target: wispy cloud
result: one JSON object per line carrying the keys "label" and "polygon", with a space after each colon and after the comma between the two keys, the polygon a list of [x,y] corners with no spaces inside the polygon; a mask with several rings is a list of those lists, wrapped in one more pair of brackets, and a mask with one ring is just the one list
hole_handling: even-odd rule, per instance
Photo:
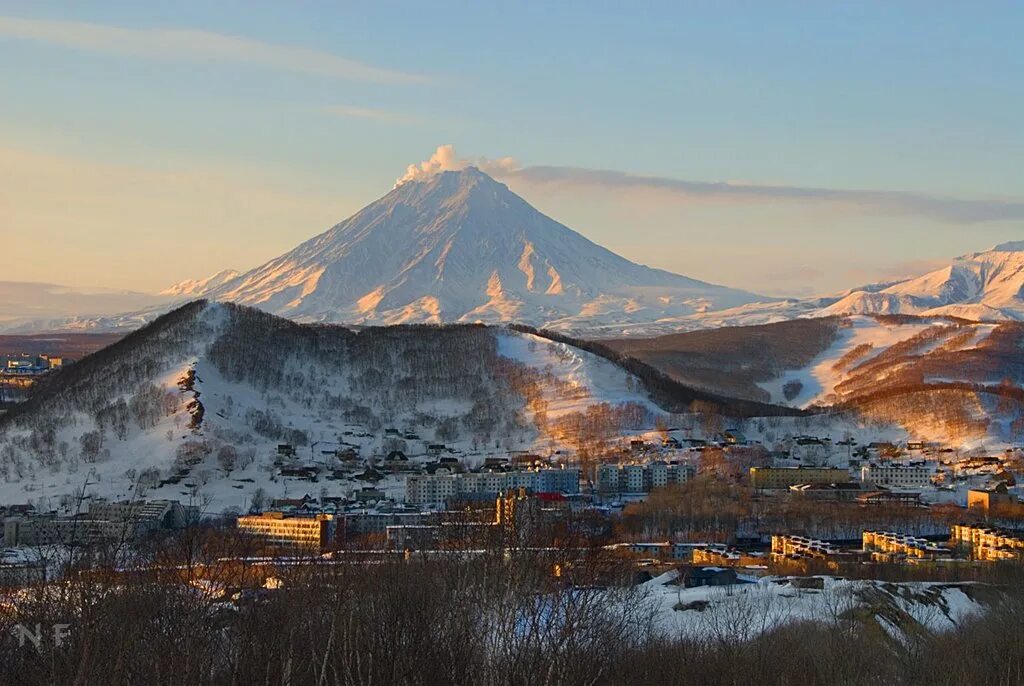
{"label": "wispy cloud", "polygon": [[763,203],[781,202],[828,205],[848,210],[882,214],[914,214],[951,224],[967,224],[1003,220],[1024,220],[1024,199],[964,199],[904,191],[836,189],[790,185],[765,185],[743,182],[684,180],[668,177],[636,175],[621,171],[560,166],[523,166],[512,158],[459,158],[452,145],[439,146],[431,158],[417,165],[410,165],[399,183],[420,178],[441,171],[464,168],[473,165],[498,178],[530,185],[590,189],[606,192],[655,191],[681,201],[708,201],[726,203],[758,202]]}
{"label": "wispy cloud", "polygon": [[159,28],[130,28],[83,22],[25,19],[0,15],[0,36],[46,43],[82,50],[162,60],[234,62],[355,81],[392,84],[425,83],[432,81],[426,76],[372,66],[324,51],[259,41],[247,38],[199,30]]}
{"label": "wispy cloud", "polygon": [[1024,200],[982,200],[955,198],[911,192],[879,190],[855,190],[783,185],[762,185],[721,181],[696,181],[654,176],[642,176],[614,170],[547,166],[512,168],[503,163],[497,170],[497,174],[535,185],[558,185],[622,191],[637,189],[660,191],[681,199],[714,200],[725,202],[788,202],[825,204],[882,214],[913,214],[926,216],[939,221],[958,224],[968,224],[988,221],[1024,219]]}
{"label": "wispy cloud", "polygon": [[378,121],[397,124],[412,124],[420,121],[417,117],[403,113],[374,108],[345,105],[334,105],[322,108],[323,112],[337,116]]}

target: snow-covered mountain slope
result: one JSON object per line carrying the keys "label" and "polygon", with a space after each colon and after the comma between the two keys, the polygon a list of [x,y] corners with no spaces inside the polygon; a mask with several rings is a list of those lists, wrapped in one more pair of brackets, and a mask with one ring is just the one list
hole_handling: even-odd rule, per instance
{"label": "snow-covered mountain slope", "polygon": [[[918,277],[857,287],[837,294],[808,298],[749,303],[730,308],[711,310],[675,317],[668,317],[636,327],[628,334],[648,336],[701,329],[769,324],[799,318],[857,314],[907,314],[934,317],[951,317],[988,322],[1024,320],[1024,240],[1000,244],[990,250],[957,257],[950,265]],[[611,331],[608,336],[622,335]]]}
{"label": "snow-covered mountain slope", "polygon": [[[504,455],[513,450],[577,450],[606,430],[617,434],[651,429],[660,413],[639,380],[609,360],[562,343],[509,330],[474,326],[368,328],[357,332],[341,327],[303,326],[259,311],[230,304],[196,302],[179,308],[115,344],[50,377],[31,400],[0,417],[0,503],[47,499],[50,507],[88,482],[90,493],[121,498],[142,490],[146,497],[210,498],[210,508],[246,507],[255,489],[262,486],[271,497],[294,496],[322,487],[339,496],[363,485],[354,471],[344,477],[314,485],[281,478],[273,465],[280,442],[298,446],[298,462],[345,470],[333,451],[351,447],[363,457],[380,459],[394,448],[426,462],[428,444],[445,444],[470,464],[488,454]],[[381,488],[401,498],[401,477],[386,475]]]}
{"label": "snow-covered mountain slope", "polygon": [[162,291],[161,295],[173,297],[184,297],[193,299],[201,297],[214,288],[218,287],[238,277],[241,273],[232,269],[226,269],[204,279],[191,279],[182,281]]}
{"label": "snow-covered mountain slope", "polygon": [[618,405],[636,402],[653,414],[661,412],[657,405],[646,399],[638,403],[637,396],[643,393],[642,383],[610,361],[564,343],[558,342],[533,334],[502,331],[496,334],[499,356],[517,361],[532,369],[540,370],[546,377],[542,389],[542,401],[546,416],[553,419],[584,411],[596,402]]}
{"label": "snow-covered mountain slope", "polygon": [[765,325],[704,330],[646,339],[627,338],[605,343],[664,372],[680,383],[714,393],[800,407],[833,406],[874,419],[898,424],[912,435],[925,439],[960,443],[968,439],[1015,443],[1024,438],[1024,323],[967,322],[957,319],[903,315],[855,315],[800,319]]}
{"label": "snow-covered mountain slope", "polygon": [[961,256],[947,266],[919,277],[896,283],[875,293],[860,291],[853,293],[828,308],[826,313],[868,313],[937,315],[957,312],[987,319],[1024,319],[1024,242],[1011,242],[998,245],[988,251]]}
{"label": "snow-covered mountain slope", "polygon": [[[841,320],[836,339],[809,363],[801,368],[787,370],[773,380],[762,385],[773,401],[802,407],[833,404],[863,393],[876,390],[891,382],[900,364],[906,364],[912,355],[916,361],[933,353],[943,354],[979,349],[997,327],[993,323],[963,324],[937,318],[890,318],[856,315]],[[969,370],[953,370],[945,380],[976,381],[968,376]],[[788,383],[793,395],[787,398],[784,388]],[[858,378],[870,371],[870,378]]]}
{"label": "snow-covered mountain slope", "polygon": [[301,322],[336,322],[352,324],[390,324],[420,322],[517,322],[569,331],[627,327],[633,324],[758,301],[758,296],[635,264],[597,245],[534,209],[524,199],[473,167],[404,183],[350,218],[283,255],[207,292],[207,297],[253,306]]}

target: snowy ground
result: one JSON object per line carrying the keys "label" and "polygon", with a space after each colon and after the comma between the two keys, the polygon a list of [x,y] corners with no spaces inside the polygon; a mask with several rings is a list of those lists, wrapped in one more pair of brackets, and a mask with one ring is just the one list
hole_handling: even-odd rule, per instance
{"label": "snowy ground", "polygon": [[[990,588],[975,584],[955,584],[932,582],[887,583],[878,581],[853,581],[823,576],[823,589],[799,588],[786,578],[766,577],[751,583],[730,586],[686,588],[671,583],[679,573],[673,570],[644,584],[647,600],[654,607],[656,628],[669,637],[724,639],[750,639],[763,632],[795,621],[817,621],[829,623],[852,617],[877,621],[884,629],[895,634],[903,631],[908,620],[932,631],[951,630],[969,618],[984,612],[988,606],[985,601],[993,596]],[[869,604],[874,612],[865,614]]]}
{"label": "snowy ground", "polygon": [[569,413],[584,411],[588,405],[599,403],[619,404],[638,401],[654,414],[663,414],[659,407],[648,399],[641,383],[630,374],[610,361],[574,347],[538,336],[507,331],[498,334],[498,351],[500,355],[517,360],[534,369],[549,372],[572,391],[559,393],[553,386],[547,388],[545,398],[548,402],[548,415],[553,418]]}
{"label": "snowy ground", "polygon": [[[251,411],[270,412],[283,427],[304,431],[310,444],[298,447],[296,461],[300,465],[316,464],[332,469],[342,466],[328,452],[353,447],[362,458],[381,458],[397,444],[414,464],[437,460],[426,451],[431,443],[442,443],[469,466],[480,464],[487,455],[507,456],[511,450],[535,451],[546,455],[552,448],[552,438],[538,435],[527,409],[518,401],[525,428],[485,444],[465,430],[455,438],[438,438],[436,426],[416,426],[415,415],[459,418],[471,409],[473,401],[453,389],[443,397],[426,397],[411,411],[396,415],[390,407],[370,407],[380,419],[378,428],[346,422],[339,413],[325,410],[319,403],[301,404],[284,390],[267,392],[226,379],[205,355],[211,339],[197,342],[194,352],[169,364],[152,382],[178,397],[177,411],[161,417],[155,426],[142,432],[134,424],[122,440],[107,432],[103,444],[104,457],[92,463],[74,459],[82,434],[95,428],[92,418],[82,414],[58,429],[57,441],[69,445],[69,465],[52,472],[39,467],[27,454],[23,458],[26,468],[0,484],[0,504],[31,501],[44,510],[73,508],[80,495],[122,500],[167,498],[198,505],[213,514],[227,508],[248,509],[254,491],[262,488],[268,498],[296,498],[305,495],[349,496],[369,483],[352,478],[364,468],[351,469],[348,478],[309,480],[281,477],[274,466],[278,442],[256,434],[245,416]],[[553,418],[581,411],[596,403],[637,403],[660,415],[639,381],[607,360],[564,344],[525,334],[495,330],[499,354],[527,365],[548,380],[542,384],[548,415]],[[160,479],[167,479],[181,445],[197,441],[237,447],[239,458],[233,470],[223,470],[215,451],[201,460],[181,482],[140,488],[139,476],[148,469],[158,470]],[[307,374],[331,394],[353,396],[346,377],[283,357],[285,372]],[[194,387],[206,411],[200,430],[190,429],[186,404],[195,397],[194,392],[179,390],[179,383],[193,369],[196,375]],[[400,502],[404,497],[404,475],[385,471],[385,479],[373,485]],[[214,333],[221,324],[216,306],[205,313]],[[395,428],[400,435],[387,434],[385,428]]]}

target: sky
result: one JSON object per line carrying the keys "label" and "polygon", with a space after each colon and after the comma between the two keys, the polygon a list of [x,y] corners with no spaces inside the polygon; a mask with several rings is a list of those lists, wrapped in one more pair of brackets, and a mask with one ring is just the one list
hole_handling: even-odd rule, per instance
{"label": "sky", "polygon": [[539,209],[604,246],[637,262],[768,295],[811,295],[921,273],[954,257],[1024,236],[1024,4],[1017,2],[559,2],[195,2],[0,2],[0,239],[8,256],[0,279],[151,292],[228,268],[250,269],[321,232],[389,191],[410,164],[428,159],[439,146],[488,170]]}

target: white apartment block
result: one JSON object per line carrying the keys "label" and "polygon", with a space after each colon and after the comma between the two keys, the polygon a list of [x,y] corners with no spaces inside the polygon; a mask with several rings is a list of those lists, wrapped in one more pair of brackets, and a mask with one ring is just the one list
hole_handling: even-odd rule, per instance
{"label": "white apartment block", "polygon": [[607,463],[599,466],[597,476],[597,490],[604,493],[646,493],[654,489],[674,484],[684,483],[695,475],[695,467],[687,464],[668,463],[661,461],[644,463],[631,463],[627,464]]}
{"label": "white apartment block", "polygon": [[894,462],[878,463],[874,462],[866,464],[861,468],[861,482],[872,483],[876,486],[890,488],[926,488],[930,485],[933,472],[932,468],[924,461],[915,461],[911,462]]}
{"label": "white apartment block", "polygon": [[442,474],[433,475],[410,475],[406,480],[406,502],[411,504],[422,505],[442,503],[458,495],[460,491],[460,477],[466,475]]}
{"label": "white apartment block", "polygon": [[534,493],[544,492],[579,493],[579,468],[555,468],[504,472],[485,472],[461,474],[410,475],[406,480],[406,502],[415,505],[442,505],[449,499],[465,496],[495,495],[523,488]]}

